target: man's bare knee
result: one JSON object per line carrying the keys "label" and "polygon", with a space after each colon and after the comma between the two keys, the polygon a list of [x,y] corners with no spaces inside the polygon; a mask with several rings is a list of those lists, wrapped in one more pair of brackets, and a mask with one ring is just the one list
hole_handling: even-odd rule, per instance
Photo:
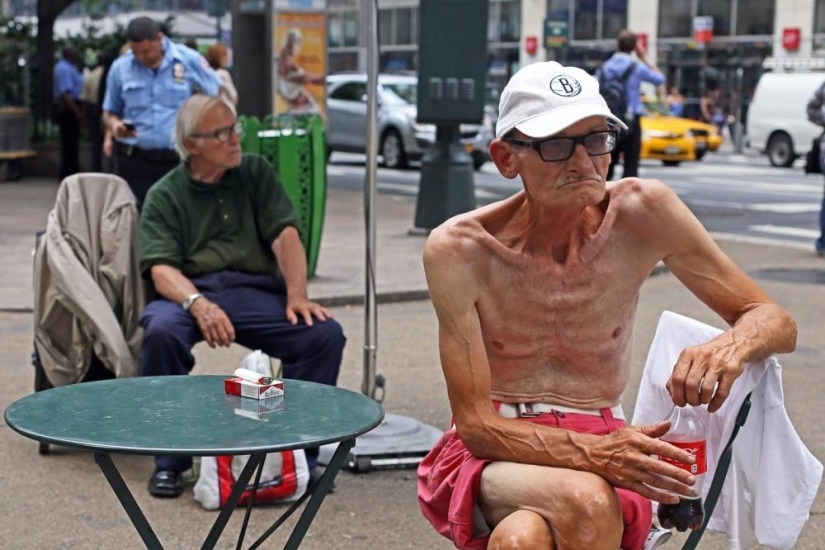
{"label": "man's bare knee", "polygon": [[619,546],[623,531],[623,525],[621,507],[615,489],[601,477],[594,474],[578,473],[565,489],[568,512],[551,524],[557,545],[561,548],[605,548],[614,549]]}
{"label": "man's bare knee", "polygon": [[487,550],[521,550],[532,549],[551,550],[555,548],[550,527],[542,516],[535,512],[527,510],[519,510],[510,514],[497,524],[491,535],[487,546]]}

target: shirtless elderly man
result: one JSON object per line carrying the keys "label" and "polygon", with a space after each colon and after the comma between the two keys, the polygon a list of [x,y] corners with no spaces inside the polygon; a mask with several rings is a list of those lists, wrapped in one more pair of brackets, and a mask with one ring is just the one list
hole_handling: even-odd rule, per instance
{"label": "shirtless elderly man", "polygon": [[620,403],[630,375],[632,332],[640,287],[660,259],[683,284],[732,326],[707,344],[684,350],[667,385],[676,406],[708,404],[711,413],[719,409],[747,361],[795,349],[796,329],[794,320],[731,262],[674,192],[660,181],[630,178],[604,183],[620,120],[612,116],[599,94],[597,81],[582,70],[548,62],[525,66],[511,80],[502,94],[497,136],[489,151],[502,176],[522,179],[524,189],[512,197],[452,219],[433,231],[425,247],[424,260],[430,291],[439,322],[440,354],[456,428],[449,430],[420,465],[418,487],[421,509],[437,530],[461,548],[639,549],[651,531],[651,500],[676,503],[676,494],[691,495],[693,476],[674,466],[650,457],[654,454],[691,464],[691,455],[657,439],[668,431],[669,423],[626,427]]}

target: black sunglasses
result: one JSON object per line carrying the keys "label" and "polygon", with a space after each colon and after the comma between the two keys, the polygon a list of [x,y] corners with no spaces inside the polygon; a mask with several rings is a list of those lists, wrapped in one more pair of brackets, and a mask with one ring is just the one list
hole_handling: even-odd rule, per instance
{"label": "black sunglasses", "polygon": [[546,162],[555,162],[568,160],[573,154],[577,145],[582,143],[589,156],[599,156],[607,154],[613,151],[617,142],[617,131],[613,130],[591,132],[583,136],[569,137],[554,137],[542,140],[535,140],[529,141],[512,138],[504,138],[503,141],[512,144],[531,148],[538,152],[541,159]]}

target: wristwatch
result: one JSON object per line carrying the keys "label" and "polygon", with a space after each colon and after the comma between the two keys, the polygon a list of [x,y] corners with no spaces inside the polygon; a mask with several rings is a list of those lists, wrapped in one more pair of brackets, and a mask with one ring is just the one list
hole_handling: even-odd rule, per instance
{"label": "wristwatch", "polygon": [[182,305],[183,309],[188,312],[193,303],[199,298],[203,296],[199,293],[194,293],[186,298]]}

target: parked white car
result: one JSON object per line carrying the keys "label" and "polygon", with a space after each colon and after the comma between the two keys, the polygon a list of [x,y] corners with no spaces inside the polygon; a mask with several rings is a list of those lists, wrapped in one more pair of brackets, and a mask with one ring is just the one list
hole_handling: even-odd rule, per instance
{"label": "parked white car", "polygon": [[[429,145],[435,141],[436,127],[432,124],[421,124],[417,122],[417,77],[413,75],[401,75],[381,74],[378,78],[378,100],[377,127],[379,147],[378,153],[382,156],[384,165],[391,168],[405,168],[410,160],[420,159]],[[327,77],[327,141],[328,151],[365,152],[367,76],[362,73],[333,74]],[[461,124],[461,140],[472,157],[476,170],[489,159],[489,145],[493,138],[492,125],[486,114],[483,124]]]}
{"label": "parked white car", "polygon": [[822,128],[808,121],[806,111],[806,106],[816,90],[825,80],[825,72],[768,72],[761,76],[748,112],[747,123],[747,145],[768,155],[771,165],[787,167],[791,165],[797,157],[804,155],[809,151],[813,140],[823,132]]}

